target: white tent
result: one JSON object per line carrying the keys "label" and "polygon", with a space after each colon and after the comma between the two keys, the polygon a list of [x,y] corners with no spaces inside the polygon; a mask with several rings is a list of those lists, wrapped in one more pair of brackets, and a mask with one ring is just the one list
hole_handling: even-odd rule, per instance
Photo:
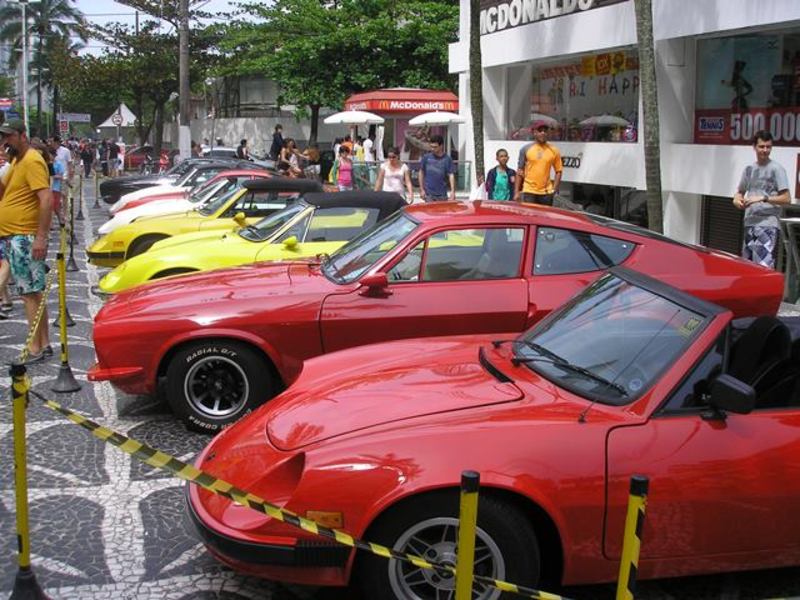
{"label": "white tent", "polygon": [[[123,103],[121,103],[116,111],[109,116],[103,123],[97,127],[101,128],[132,127],[135,126],[136,117],[128,107]],[[122,121],[118,124],[114,122],[115,115],[121,115]]]}

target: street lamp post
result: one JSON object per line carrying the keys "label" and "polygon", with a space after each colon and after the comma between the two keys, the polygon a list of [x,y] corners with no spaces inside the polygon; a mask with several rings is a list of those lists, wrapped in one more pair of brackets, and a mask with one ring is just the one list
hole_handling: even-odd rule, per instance
{"label": "street lamp post", "polygon": [[28,0],[10,0],[11,3],[19,4],[21,8],[22,50],[22,104],[23,120],[26,131],[30,136],[29,126],[28,103],[28,37],[27,8]]}

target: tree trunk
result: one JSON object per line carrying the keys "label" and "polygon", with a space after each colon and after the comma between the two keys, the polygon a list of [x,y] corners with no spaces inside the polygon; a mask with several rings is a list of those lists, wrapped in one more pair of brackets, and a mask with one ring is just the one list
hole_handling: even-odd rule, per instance
{"label": "tree trunk", "polygon": [[[661,185],[660,156],[660,132],[652,20],[652,9],[651,0],[635,0],[636,23],[640,70],[640,86],[642,97],[642,115],[644,135],[644,149],[646,184],[646,199],[648,214],[648,225],[650,229],[659,233],[663,232],[663,205]],[[642,128],[640,124],[639,130],[641,135]]]}
{"label": "tree trunk", "polygon": [[317,142],[318,134],[318,121],[319,119],[320,105],[310,105],[311,112],[310,121],[310,126],[309,145],[313,144]]}
{"label": "tree trunk", "polygon": [[475,161],[475,171],[478,184],[482,184],[485,178],[484,155],[483,97],[482,92],[482,56],[480,42],[479,18],[480,14],[480,0],[470,0],[469,64],[470,94],[470,103],[472,119]]}
{"label": "tree trunk", "polygon": [[56,84],[53,87],[52,120],[52,131],[60,135],[60,131],[58,119],[59,106],[60,100],[59,88]]}
{"label": "tree trunk", "polygon": [[37,69],[37,82],[36,86],[37,104],[36,129],[36,135],[42,138],[42,36],[40,32],[38,44]]}

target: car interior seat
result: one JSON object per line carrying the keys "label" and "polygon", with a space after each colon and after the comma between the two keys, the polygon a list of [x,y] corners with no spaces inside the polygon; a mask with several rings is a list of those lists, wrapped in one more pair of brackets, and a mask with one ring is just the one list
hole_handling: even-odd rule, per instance
{"label": "car interior seat", "polygon": [[510,242],[504,230],[488,231],[483,250],[474,267],[462,275],[459,279],[480,279],[507,278],[515,276],[518,272],[521,252],[521,242]]}
{"label": "car interior seat", "polygon": [[800,356],[800,347],[797,347],[797,342],[793,345],[788,327],[775,316],[762,316],[755,319],[732,345],[728,372],[732,376],[753,387],[756,393],[756,408],[764,408],[788,405],[791,401],[796,386],[800,379],[800,364],[797,360]]}

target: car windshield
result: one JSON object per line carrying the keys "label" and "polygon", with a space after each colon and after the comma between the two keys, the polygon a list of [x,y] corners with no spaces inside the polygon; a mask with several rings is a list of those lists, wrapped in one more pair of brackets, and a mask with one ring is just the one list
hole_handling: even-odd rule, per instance
{"label": "car windshield", "polygon": [[330,279],[338,283],[349,283],[357,279],[379,260],[404,240],[419,224],[403,212],[399,211],[382,223],[372,228],[368,229],[333,253],[323,267],[323,273]]}
{"label": "car windshield", "polygon": [[219,180],[203,182],[194,186],[189,196],[189,201],[193,203],[201,203],[203,202],[224,188],[230,181],[224,178]]}
{"label": "car windshield", "polygon": [[249,241],[258,242],[265,241],[273,236],[288,223],[294,219],[301,213],[310,207],[308,204],[302,201],[298,201],[293,203],[285,208],[268,216],[254,224],[243,228],[239,230],[239,235],[243,238]]}
{"label": "car windshield", "polygon": [[229,202],[234,196],[240,192],[242,188],[238,187],[227,192],[223,192],[218,195],[212,196],[203,204],[194,209],[204,215],[210,215],[215,213]]}
{"label": "car windshield", "polygon": [[629,403],[649,389],[657,379],[686,349],[703,330],[708,322],[706,316],[612,274],[607,274],[592,284],[567,304],[516,340],[514,346],[515,359],[559,386],[594,401],[616,405]]}
{"label": "car windshield", "polygon": [[175,185],[179,187],[183,187],[192,184],[189,182],[193,181],[194,177],[199,171],[197,168],[194,168],[181,175]]}
{"label": "car windshield", "polygon": [[[178,163],[171,168],[165,173],[168,175],[173,175],[182,176],[192,169],[192,163],[189,161],[183,161]],[[152,148],[150,152],[152,153]]]}

